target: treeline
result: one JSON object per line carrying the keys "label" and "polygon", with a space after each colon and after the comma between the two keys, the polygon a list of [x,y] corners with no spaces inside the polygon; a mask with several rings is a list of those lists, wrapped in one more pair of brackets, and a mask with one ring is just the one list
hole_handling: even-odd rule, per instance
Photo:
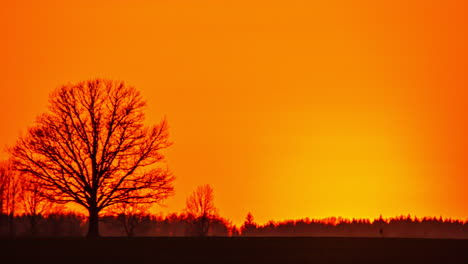
{"label": "treeline", "polygon": [[264,225],[244,224],[241,230],[243,236],[307,236],[330,237],[394,237],[417,238],[445,238],[468,239],[468,223],[458,220],[430,217],[421,218],[406,216],[402,216],[388,219],[379,218],[371,222],[369,219],[353,219],[353,220],[337,218],[334,217],[320,220],[312,220],[308,219],[298,220],[292,220],[281,222],[270,222]]}
{"label": "treeline", "polygon": [[[341,237],[398,237],[421,238],[445,238],[468,239],[468,223],[457,220],[437,218],[420,218],[405,216],[387,219],[380,218],[373,221],[366,219],[356,219],[352,220],[336,218],[329,218],[320,220],[312,219],[293,220],[280,222],[271,222],[261,225],[255,223],[250,213],[244,223],[239,227],[234,225],[229,221],[220,217],[210,219],[207,236],[292,236]],[[186,214],[171,214],[167,216],[158,216],[149,214],[127,215],[114,215],[102,216],[99,225],[103,236],[199,236],[197,224],[194,218]],[[31,217],[25,214],[14,217],[12,222],[10,217],[6,215],[0,215],[0,235],[5,236],[15,236],[19,237],[30,236],[53,237],[78,237],[85,236],[87,231],[87,217],[81,214],[73,213],[60,213],[56,212],[45,215],[38,215],[35,220],[35,226],[31,225]]]}
{"label": "treeline", "polygon": [[[157,216],[149,214],[127,215],[109,215],[100,217],[99,227],[103,236],[199,236],[198,225],[198,220],[186,214],[173,214],[166,216]],[[88,228],[88,223],[86,215],[75,213],[51,213],[46,215],[36,215],[34,218],[35,225],[31,225],[31,216],[26,214],[14,216],[13,218],[8,215],[0,215],[0,236],[19,237],[29,236],[52,237],[80,237],[86,235]],[[237,228],[228,221],[221,218],[211,218],[208,233],[209,236],[225,236],[238,235]]]}

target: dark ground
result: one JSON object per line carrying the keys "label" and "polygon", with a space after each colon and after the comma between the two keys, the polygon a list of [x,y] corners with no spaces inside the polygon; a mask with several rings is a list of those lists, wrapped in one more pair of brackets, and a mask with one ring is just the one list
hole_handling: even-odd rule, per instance
{"label": "dark ground", "polygon": [[81,238],[33,238],[0,239],[0,263],[132,263],[165,263],[169,262],[204,263],[266,263],[276,262],[289,263],[296,262],[327,263],[463,263],[468,264],[468,240],[422,239],[370,238],[291,238],[259,237],[243,238],[216,237],[202,238],[165,237],[161,238],[103,238],[92,240]]}

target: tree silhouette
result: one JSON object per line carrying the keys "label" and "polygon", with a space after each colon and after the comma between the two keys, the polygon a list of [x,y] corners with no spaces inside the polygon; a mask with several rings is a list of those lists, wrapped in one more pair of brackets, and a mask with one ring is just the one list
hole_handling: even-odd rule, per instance
{"label": "tree silhouette", "polygon": [[217,210],[214,204],[214,198],[213,189],[210,185],[206,184],[207,185],[198,186],[196,190],[187,198],[186,203],[186,211],[189,217],[192,221],[193,234],[200,236],[206,236],[208,233],[211,225],[215,219],[217,215]]}
{"label": "tree silhouette", "polygon": [[13,237],[16,233],[15,226],[15,217],[22,201],[20,175],[14,170],[10,161],[5,161],[0,164],[0,180],[1,200],[0,215],[6,215],[7,219],[7,227],[9,236]]}
{"label": "tree silhouette", "polygon": [[133,237],[135,234],[135,228],[143,222],[144,218],[147,214],[150,204],[143,203],[122,203],[118,204],[110,210],[116,215],[118,221],[121,223],[128,237]]}
{"label": "tree silhouette", "polygon": [[41,195],[42,191],[42,185],[31,177],[22,179],[21,183],[23,198],[23,210],[29,221],[30,228],[30,232],[32,236],[36,236],[38,231],[37,224],[38,218],[46,213],[51,209],[53,204]]}
{"label": "tree silhouette", "polygon": [[8,178],[8,174],[6,168],[8,167],[4,166],[7,164],[4,162],[0,162],[0,228],[4,227],[3,226],[3,223],[5,219],[5,215],[6,197],[6,191]]}
{"label": "tree silhouette", "polygon": [[244,222],[241,228],[241,231],[244,236],[248,236],[253,234],[252,233],[256,230],[257,226],[257,225],[254,220],[254,218],[251,212],[248,212],[248,213]]}
{"label": "tree silhouette", "polygon": [[256,226],[256,223],[255,225],[253,214],[252,216],[251,212],[248,212],[248,213],[245,220],[244,225],[245,226]]}
{"label": "tree silhouette", "polygon": [[168,128],[165,119],[157,125],[149,127],[143,125],[145,103],[137,90],[121,82],[97,79],[59,87],[50,97],[49,112],[39,116],[34,127],[30,128],[25,136],[21,137],[10,151],[16,169],[31,176],[43,186],[42,195],[51,201],[61,203],[74,202],[87,209],[89,216],[88,237],[99,237],[98,221],[101,210],[110,206],[121,203],[158,203],[173,193],[172,177],[168,170],[160,165],[164,158],[160,151],[171,145],[168,139]]}

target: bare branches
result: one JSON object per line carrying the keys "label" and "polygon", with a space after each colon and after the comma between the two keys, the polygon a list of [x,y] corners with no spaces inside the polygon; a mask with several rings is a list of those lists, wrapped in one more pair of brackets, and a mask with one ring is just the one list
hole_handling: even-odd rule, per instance
{"label": "bare branches", "polygon": [[7,223],[10,236],[14,236],[16,232],[15,229],[15,218],[21,205],[22,197],[21,179],[20,176],[14,169],[9,161],[5,161],[0,163],[0,215],[7,215]]}
{"label": "bare branches", "polygon": [[40,182],[34,180],[34,178],[22,178],[21,185],[23,197],[23,209],[26,214],[32,217],[34,217],[45,214],[52,206],[52,205],[47,198],[41,195],[42,191],[42,186]]}
{"label": "bare branches", "polygon": [[116,205],[112,207],[111,211],[117,216],[117,220],[121,223],[128,237],[133,237],[135,234],[135,230],[143,221],[144,217],[148,215],[148,210],[152,205],[145,203],[133,203],[130,201],[132,203],[121,203]]}
{"label": "bare branches", "polygon": [[146,105],[138,91],[134,87],[125,86],[123,82],[119,82],[97,79],[73,85],[62,86],[51,95],[50,100],[49,113],[39,116],[34,127],[29,130],[27,135],[21,138],[11,150],[15,168],[36,178],[44,187],[41,195],[54,202],[67,202],[72,201],[83,206],[89,210],[99,211],[111,205],[132,201],[140,203],[152,203],[161,201],[173,193],[173,176],[159,165],[164,158],[160,151],[172,145],[168,140],[168,126],[165,120],[153,127],[144,126],[144,109]]}
{"label": "bare branches", "polygon": [[21,198],[22,198],[21,191],[21,180],[20,176],[14,169],[9,161],[4,161],[0,163],[0,200],[0,214],[3,213],[9,215],[14,216],[20,206]]}
{"label": "bare branches", "polygon": [[211,224],[218,214],[217,209],[214,205],[214,198],[213,189],[210,185],[206,184],[198,187],[186,200],[186,208],[185,210],[190,218],[192,218],[194,228],[193,233],[199,236],[206,236],[208,233]]}

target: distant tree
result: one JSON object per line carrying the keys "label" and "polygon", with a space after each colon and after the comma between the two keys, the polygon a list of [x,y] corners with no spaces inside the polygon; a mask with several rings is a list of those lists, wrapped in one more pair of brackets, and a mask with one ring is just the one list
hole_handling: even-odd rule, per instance
{"label": "distant tree", "polygon": [[191,232],[192,233],[198,236],[207,236],[211,225],[217,217],[217,209],[214,205],[214,198],[213,189],[210,185],[206,184],[198,187],[186,200],[186,208],[185,210],[192,221]]}
{"label": "distant tree", "polygon": [[0,162],[0,227],[2,227],[5,213],[6,201],[6,191],[8,178],[9,176],[5,162]]}
{"label": "distant tree", "polygon": [[147,127],[143,124],[145,103],[137,90],[121,82],[97,79],[60,87],[50,97],[49,112],[38,117],[35,125],[10,149],[16,169],[31,176],[42,185],[41,195],[53,202],[62,203],[73,202],[85,208],[88,212],[88,237],[99,237],[99,213],[109,206],[130,201],[137,203],[158,203],[173,193],[172,176],[166,168],[159,166],[164,158],[160,151],[172,145],[168,140],[168,127],[165,120],[155,126]]}
{"label": "distant tree", "polygon": [[7,228],[9,236],[14,236],[16,232],[15,223],[15,217],[20,206],[20,202],[22,201],[21,188],[21,182],[20,175],[13,169],[12,165],[9,161],[5,161],[0,163],[0,172],[1,198],[1,215],[5,215],[7,218]]}
{"label": "distant tree", "polygon": [[118,220],[123,226],[124,230],[128,237],[133,237],[135,234],[135,230],[138,225],[142,224],[144,219],[148,214],[148,210],[151,205],[144,203],[122,203],[116,205],[112,210],[116,215]]}
{"label": "distant tree", "polygon": [[255,223],[253,215],[252,216],[251,212],[248,212],[248,213],[245,220],[243,226],[242,224],[241,231],[242,235],[247,236],[252,235],[254,231],[257,227],[257,224]]}
{"label": "distant tree", "polygon": [[238,227],[234,225],[230,226],[229,230],[229,234],[230,236],[235,237],[240,236],[240,232]]}
{"label": "distant tree", "polygon": [[249,212],[246,217],[244,224],[244,226],[254,226],[257,224],[255,224],[253,215]]}
{"label": "distant tree", "polygon": [[36,181],[31,177],[23,179],[21,184],[23,196],[23,210],[29,221],[30,228],[30,232],[32,236],[36,236],[38,232],[37,227],[39,217],[44,216],[52,207],[52,203],[45,197],[41,194],[43,193],[42,186],[39,182]]}

